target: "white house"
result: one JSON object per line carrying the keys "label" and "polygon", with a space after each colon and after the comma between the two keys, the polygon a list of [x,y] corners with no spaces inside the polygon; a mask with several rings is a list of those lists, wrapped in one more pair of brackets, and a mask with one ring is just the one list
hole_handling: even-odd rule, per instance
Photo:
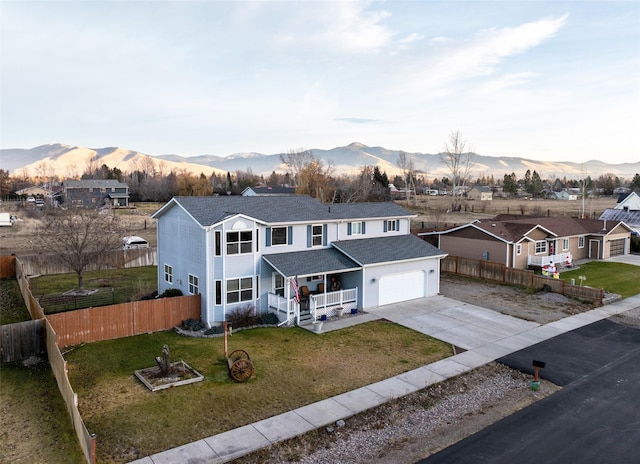
{"label": "white house", "polygon": [[200,294],[202,299],[202,321],[209,325],[220,325],[235,308],[253,305],[260,314],[269,311],[277,314],[282,323],[309,323],[323,315],[332,316],[338,309],[370,309],[383,305],[439,294],[440,260],[447,255],[437,248],[410,234],[410,220],[414,215],[392,202],[371,203],[323,204],[308,196],[222,196],[217,197],[174,197],[152,216],[158,220],[158,256],[159,292],[174,288],[182,290],[183,294]]}

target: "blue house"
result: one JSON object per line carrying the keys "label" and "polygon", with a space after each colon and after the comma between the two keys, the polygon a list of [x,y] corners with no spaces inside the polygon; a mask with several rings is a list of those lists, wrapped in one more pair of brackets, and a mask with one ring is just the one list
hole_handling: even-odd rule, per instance
{"label": "blue house", "polygon": [[200,294],[202,299],[202,321],[210,326],[222,323],[234,308],[252,306],[258,313],[275,312],[283,324],[300,324],[318,319],[323,315],[332,316],[339,309],[364,309],[439,294],[440,261],[446,254],[410,233],[410,219],[416,216],[394,203],[323,204],[308,196],[221,196],[217,197],[174,197],[152,216],[158,220],[158,269],[159,293],[176,288],[187,294]]}

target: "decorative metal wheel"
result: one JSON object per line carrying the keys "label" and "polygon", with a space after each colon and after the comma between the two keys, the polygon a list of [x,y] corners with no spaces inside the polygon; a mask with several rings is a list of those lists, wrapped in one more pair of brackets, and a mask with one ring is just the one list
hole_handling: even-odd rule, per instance
{"label": "decorative metal wheel", "polygon": [[231,376],[233,380],[240,382],[245,382],[249,380],[253,375],[254,367],[251,361],[247,359],[237,359],[231,366],[229,370]]}
{"label": "decorative metal wheel", "polygon": [[234,351],[228,357],[232,364],[233,363],[240,359],[242,359],[251,360],[249,355],[246,351],[239,349]]}

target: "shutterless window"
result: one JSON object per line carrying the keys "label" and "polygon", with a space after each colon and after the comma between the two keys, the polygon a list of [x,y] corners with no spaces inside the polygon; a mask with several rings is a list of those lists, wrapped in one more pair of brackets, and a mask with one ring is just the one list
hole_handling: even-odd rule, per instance
{"label": "shutterless window", "polygon": [[585,237],[583,236],[579,236],[578,243],[578,247],[580,248],[584,248],[585,244]]}
{"label": "shutterless window", "polygon": [[216,291],[215,298],[215,304],[217,305],[221,305],[222,303],[222,281],[220,280],[216,280],[215,283],[215,293]]}
{"label": "shutterless window", "polygon": [[313,225],[312,228],[312,246],[321,246],[323,242],[323,226],[321,225]]}
{"label": "shutterless window", "polygon": [[273,227],[271,230],[271,245],[283,245],[287,244],[287,227]]}
{"label": "shutterless window", "polygon": [[164,264],[164,278],[165,282],[173,284],[173,271],[172,266]]}
{"label": "shutterless window", "polygon": [[544,253],[547,251],[547,245],[546,241],[537,241],[535,244],[535,254],[539,254]]}
{"label": "shutterless window", "polygon": [[569,248],[569,239],[563,239],[562,244],[563,250],[568,250]]}
{"label": "shutterless window", "polygon": [[215,231],[215,256],[220,256],[221,254],[221,232],[219,231]]}
{"label": "shutterless window", "polygon": [[248,278],[232,279],[227,280],[227,304],[253,300],[252,299],[253,295],[253,277],[246,277]]}
{"label": "shutterless window", "polygon": [[188,279],[189,277],[189,288],[188,290],[190,294],[199,294],[199,278],[196,276],[189,274]]}
{"label": "shutterless window", "polygon": [[235,231],[231,232],[227,232],[227,254],[231,255],[236,254],[246,254],[252,252],[252,231]]}
{"label": "shutterless window", "polygon": [[516,247],[516,253],[517,255],[521,255],[522,250],[522,246],[521,244],[517,244]]}

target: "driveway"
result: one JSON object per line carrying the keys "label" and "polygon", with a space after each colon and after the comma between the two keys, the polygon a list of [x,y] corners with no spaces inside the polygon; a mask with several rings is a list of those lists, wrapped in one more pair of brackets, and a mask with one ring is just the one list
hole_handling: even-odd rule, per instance
{"label": "driveway", "polygon": [[616,262],[635,265],[640,267],[640,254],[627,254],[629,255],[625,255],[615,256],[608,259],[606,261]]}
{"label": "driveway", "polygon": [[420,462],[421,464],[460,463],[496,463],[517,462],[521,464],[584,462],[609,462],[623,463],[640,462],[638,439],[640,435],[640,410],[637,406],[640,385],[640,330],[619,325],[606,319],[558,336],[505,357],[499,360],[516,368],[532,371],[532,359],[547,362],[541,373],[543,389],[545,378],[564,386],[562,390]]}

